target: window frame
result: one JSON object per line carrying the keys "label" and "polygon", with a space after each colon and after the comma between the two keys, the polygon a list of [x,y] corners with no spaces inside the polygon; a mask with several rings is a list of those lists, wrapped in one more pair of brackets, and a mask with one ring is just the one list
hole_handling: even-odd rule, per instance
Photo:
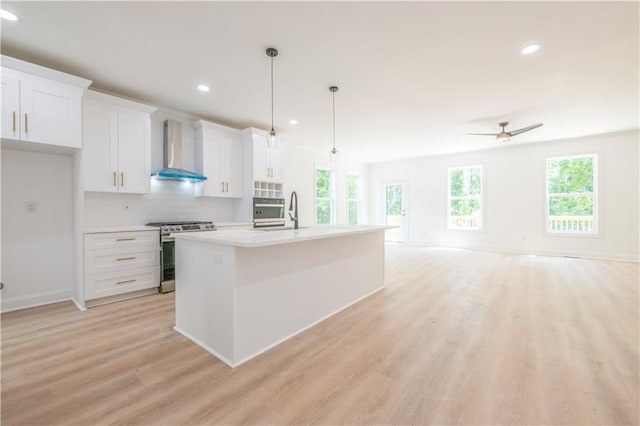
{"label": "window frame", "polygon": [[[602,236],[601,232],[602,228],[600,224],[600,204],[599,200],[600,182],[600,170],[601,153],[597,152],[592,152],[588,153],[580,153],[565,155],[546,157],[544,163],[544,197],[543,232],[545,236],[558,237],[600,238]],[[557,160],[583,158],[589,157],[593,158],[593,191],[592,195],[593,203],[593,230],[589,232],[559,231],[554,231],[550,229],[549,224],[549,183],[548,166],[550,161]],[[583,196],[588,195],[588,193],[579,193],[574,196]]]}
{"label": "window frame", "polygon": [[[472,164],[448,167],[446,176],[447,184],[447,195],[446,218],[445,216],[447,230],[456,231],[484,231],[485,227],[485,183],[484,164],[476,163],[477,164]],[[480,188],[481,192],[479,196],[452,197],[456,199],[478,199],[480,203],[480,210],[479,227],[475,228],[465,228],[452,226],[451,219],[451,203],[452,199],[451,192],[451,174],[453,170],[468,169],[473,169],[478,167],[480,170]]]}
{"label": "window frame", "polygon": [[[336,190],[336,171],[334,168],[330,167],[315,166],[314,169],[314,223],[317,225],[326,225],[324,224],[319,224],[317,212],[318,212],[318,200],[329,200],[331,212],[330,213],[330,220],[329,225],[336,224],[336,197],[337,199]],[[321,170],[330,172],[330,192],[333,197],[327,198],[319,198],[317,194],[317,174],[318,170]]]}
{"label": "window frame", "polygon": [[[353,201],[357,202],[357,209],[358,207],[357,216],[357,220],[355,225],[360,225],[362,221],[362,179],[360,173],[349,173],[348,171],[346,178],[346,214],[347,224],[352,224],[349,223],[350,215],[350,203]],[[349,198],[349,177],[356,177],[358,184],[358,198],[356,199]]]}

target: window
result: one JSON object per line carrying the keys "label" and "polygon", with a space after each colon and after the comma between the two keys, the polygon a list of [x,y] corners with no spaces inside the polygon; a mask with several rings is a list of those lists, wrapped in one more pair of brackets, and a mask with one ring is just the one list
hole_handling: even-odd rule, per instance
{"label": "window", "polygon": [[548,158],[546,164],[547,188],[547,232],[554,233],[564,233],[593,234],[597,232],[596,220],[597,204],[596,184],[597,180],[597,154],[575,156]]}
{"label": "window", "polygon": [[319,167],[316,171],[316,224],[324,224],[335,223],[335,175],[333,170],[327,169],[321,169]]}
{"label": "window", "polygon": [[482,166],[472,166],[452,168],[448,169],[448,228],[452,229],[475,230],[482,229]]}
{"label": "window", "polygon": [[359,224],[360,222],[361,201],[360,186],[360,177],[357,175],[347,175],[347,184],[348,224]]}

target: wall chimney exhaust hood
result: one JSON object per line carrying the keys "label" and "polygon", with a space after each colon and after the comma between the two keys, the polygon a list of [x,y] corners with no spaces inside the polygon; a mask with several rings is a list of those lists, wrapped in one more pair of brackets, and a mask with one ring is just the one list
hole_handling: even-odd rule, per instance
{"label": "wall chimney exhaust hood", "polygon": [[183,169],[182,152],[182,126],[180,122],[172,120],[165,120],[164,125],[164,168],[150,176],[155,179],[166,180],[178,180],[196,182],[202,182],[207,180],[206,177],[191,171]]}

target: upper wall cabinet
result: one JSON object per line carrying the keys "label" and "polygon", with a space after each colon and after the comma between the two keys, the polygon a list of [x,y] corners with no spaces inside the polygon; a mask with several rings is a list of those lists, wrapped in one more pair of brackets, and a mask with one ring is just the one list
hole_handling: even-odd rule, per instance
{"label": "upper wall cabinet", "polygon": [[87,80],[7,57],[2,55],[2,72],[0,96],[2,100],[1,133],[2,138],[17,141],[12,146],[20,146],[20,142],[36,145],[41,144],[67,148],[81,148],[82,142],[81,109],[83,92],[91,82]]}
{"label": "upper wall cabinet", "polygon": [[201,120],[194,122],[195,134],[196,172],[206,176],[208,180],[203,183],[203,196],[210,197],[220,197],[239,198],[243,197],[244,170],[243,165],[243,149],[240,132],[238,130]]}
{"label": "upper wall cabinet", "polygon": [[84,147],[82,153],[84,191],[134,193],[147,193],[150,189],[150,115],[156,108],[88,90],[83,107],[83,133]]}
{"label": "upper wall cabinet", "polygon": [[249,149],[250,158],[253,164],[253,181],[272,182],[282,182],[282,154],[279,146],[268,147],[266,143],[266,137],[267,133],[261,130],[253,128],[249,128],[244,130],[245,147]]}

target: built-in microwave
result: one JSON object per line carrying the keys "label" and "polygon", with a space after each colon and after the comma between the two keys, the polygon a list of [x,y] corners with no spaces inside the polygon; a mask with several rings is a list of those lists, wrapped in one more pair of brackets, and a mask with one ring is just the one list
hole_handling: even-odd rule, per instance
{"label": "built-in microwave", "polygon": [[285,200],[282,198],[261,198],[257,197],[253,199],[253,219],[255,228],[278,226],[283,226],[285,223],[284,215],[285,207]]}

